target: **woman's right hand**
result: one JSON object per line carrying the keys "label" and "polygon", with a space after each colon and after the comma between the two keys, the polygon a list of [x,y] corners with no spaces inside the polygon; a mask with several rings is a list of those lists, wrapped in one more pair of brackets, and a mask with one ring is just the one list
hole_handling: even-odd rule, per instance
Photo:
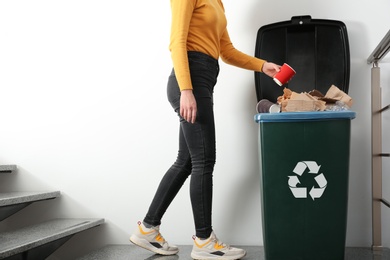
{"label": "woman's right hand", "polygon": [[180,114],[187,122],[191,123],[195,123],[197,112],[197,104],[195,98],[191,89],[186,89],[188,90],[183,90],[181,91],[180,104]]}
{"label": "woman's right hand", "polygon": [[262,69],[263,73],[267,75],[272,78],[280,71],[281,66],[274,63],[269,62],[265,62]]}

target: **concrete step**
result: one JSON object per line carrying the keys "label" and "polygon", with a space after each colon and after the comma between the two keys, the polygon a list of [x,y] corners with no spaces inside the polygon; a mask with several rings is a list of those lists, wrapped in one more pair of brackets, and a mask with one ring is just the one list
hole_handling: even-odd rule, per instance
{"label": "concrete step", "polygon": [[16,170],[17,168],[17,166],[15,165],[0,165],[0,173],[9,173]]}
{"label": "concrete step", "polygon": [[1,221],[29,205],[34,202],[56,198],[60,196],[60,191],[52,191],[50,192],[10,192],[0,193],[0,221]]}
{"label": "concrete step", "polygon": [[46,222],[22,228],[18,230],[0,233],[0,259],[6,258],[10,260],[23,259],[44,259],[54,252],[59,247],[71,238],[75,234],[100,225],[104,223],[104,219],[55,219]]}

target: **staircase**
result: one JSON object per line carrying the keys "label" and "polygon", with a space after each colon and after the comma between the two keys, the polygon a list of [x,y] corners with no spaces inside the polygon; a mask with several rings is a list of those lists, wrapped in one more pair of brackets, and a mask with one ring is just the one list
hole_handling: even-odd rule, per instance
{"label": "staircase", "polygon": [[[53,219],[45,222],[35,224],[18,229],[4,232],[0,229],[0,259],[19,260],[30,260],[45,259],[72,237],[74,235],[78,233],[100,225],[104,223],[104,219]],[[60,196],[60,191],[30,192],[0,192],[0,222],[31,204],[35,202],[54,199]],[[17,170],[16,165],[0,165],[0,174],[11,174]]]}

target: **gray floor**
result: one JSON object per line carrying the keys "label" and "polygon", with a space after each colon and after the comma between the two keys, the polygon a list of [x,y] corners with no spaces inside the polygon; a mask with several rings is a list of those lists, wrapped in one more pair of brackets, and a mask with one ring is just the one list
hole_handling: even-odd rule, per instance
{"label": "gray floor", "polygon": [[[80,258],[78,260],[143,260],[191,260],[190,254],[193,246],[179,246],[180,250],[179,255],[168,256],[155,255],[152,253],[136,246],[122,245],[111,245]],[[390,260],[390,249],[385,248],[381,251],[374,252],[369,248],[346,248],[345,260]],[[241,248],[247,249],[247,256],[242,260],[265,260],[264,255],[263,247],[257,246],[245,246]],[[289,260],[287,259],[280,259],[283,260]],[[332,260],[331,258],[326,260]]]}

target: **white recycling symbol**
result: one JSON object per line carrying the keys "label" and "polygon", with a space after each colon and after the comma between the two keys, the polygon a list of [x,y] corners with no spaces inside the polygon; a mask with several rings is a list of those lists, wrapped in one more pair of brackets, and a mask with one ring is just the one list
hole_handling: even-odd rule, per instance
{"label": "white recycling symbol", "polygon": [[293,171],[297,175],[289,176],[288,183],[290,189],[292,193],[295,198],[307,198],[307,187],[296,187],[300,182],[298,176],[302,176],[306,169],[309,169],[309,174],[318,175],[314,177],[314,178],[318,186],[317,188],[313,186],[310,190],[309,194],[313,200],[320,198],[323,194],[327,185],[327,181],[323,173],[318,174],[320,167],[315,161],[302,161],[298,162]]}

